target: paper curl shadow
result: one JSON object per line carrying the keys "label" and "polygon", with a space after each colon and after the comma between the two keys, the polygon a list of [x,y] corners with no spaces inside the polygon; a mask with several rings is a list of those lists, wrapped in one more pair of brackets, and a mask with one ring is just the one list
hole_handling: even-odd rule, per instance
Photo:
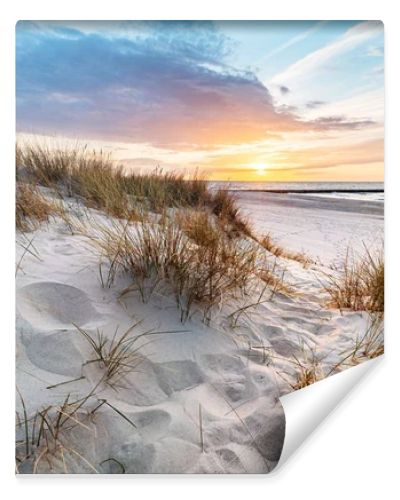
{"label": "paper curl shadow", "polygon": [[325,419],[353,390],[363,378],[383,362],[383,355],[381,357],[365,362],[307,387],[284,396],[280,399],[285,413],[286,425],[285,438],[281,455],[279,462],[273,473],[277,473],[280,469],[298,450],[306,440]]}

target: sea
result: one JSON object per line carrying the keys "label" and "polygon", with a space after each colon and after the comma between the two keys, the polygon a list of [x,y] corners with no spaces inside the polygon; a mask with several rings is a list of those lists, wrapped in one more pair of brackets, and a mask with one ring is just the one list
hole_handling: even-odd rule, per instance
{"label": "sea", "polygon": [[384,202],[384,182],[238,182],[214,181],[210,183],[211,189],[222,189],[232,191],[250,192],[295,193],[299,195],[316,196],[327,198],[337,198]]}

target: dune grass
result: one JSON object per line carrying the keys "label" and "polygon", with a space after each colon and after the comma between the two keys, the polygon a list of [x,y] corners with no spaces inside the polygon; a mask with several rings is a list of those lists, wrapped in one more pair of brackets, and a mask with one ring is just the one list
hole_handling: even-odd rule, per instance
{"label": "dune grass", "polygon": [[[278,370],[276,372],[289,387],[294,391],[304,388],[321,380],[327,377],[338,369],[342,363],[338,363],[335,367],[323,369],[322,361],[318,355],[315,347],[311,347],[303,342],[299,346],[300,349],[298,354],[285,358],[269,352],[265,359],[276,361],[283,361],[291,363],[292,368],[289,373]],[[256,346],[256,349],[266,349],[262,346]]]}
{"label": "dune grass", "polygon": [[94,443],[98,437],[96,426],[95,415],[101,409],[108,408],[130,425],[135,430],[136,426],[126,414],[107,400],[96,395],[98,383],[89,394],[73,401],[69,393],[60,404],[52,404],[36,410],[29,414],[22,393],[17,389],[22,408],[21,412],[16,411],[16,473],[66,473],[77,472],[77,466],[80,473],[100,473],[99,468],[104,461],[98,464],[90,462],[85,454],[85,447],[91,437]]}
{"label": "dune grass", "polygon": [[248,236],[252,236],[252,229],[247,219],[243,217],[238,207],[235,199],[229,191],[219,189],[212,194],[209,194],[210,198],[207,204],[211,209],[213,214],[219,218],[228,234],[232,237],[243,235]]}
{"label": "dune grass", "polygon": [[184,214],[180,213],[175,217],[161,216],[156,224],[144,221],[133,224],[116,223],[111,226],[101,226],[90,237],[93,243],[110,264],[106,282],[109,287],[117,275],[123,272],[131,278],[133,284],[125,291],[138,291],[143,301],[147,302],[154,292],[172,294],[181,313],[181,320],[185,321],[195,309],[202,311],[204,319],[209,318],[212,310],[247,294],[257,274],[259,266],[259,249],[252,241],[233,239],[223,231],[218,230],[218,220],[216,216],[202,212],[197,213],[191,211]]}
{"label": "dune grass", "polygon": [[261,246],[274,255],[279,258],[279,257],[287,259],[296,261],[300,263],[305,267],[313,263],[312,259],[303,252],[297,252],[286,249],[276,243],[269,233],[257,240]]}
{"label": "dune grass", "polygon": [[270,267],[259,263],[262,249],[255,243],[250,226],[241,214],[233,195],[227,191],[209,189],[205,180],[195,174],[189,180],[182,174],[162,172],[158,170],[145,174],[130,172],[101,152],[90,151],[85,147],[49,147],[38,142],[33,144],[16,145],[17,177],[21,177],[35,185],[42,185],[50,188],[62,197],[73,197],[81,199],[86,206],[97,208],[118,219],[97,230],[96,235],[89,229],[90,237],[109,262],[107,285],[110,286],[117,274],[122,271],[130,275],[133,281],[131,289],[138,290],[143,300],[147,301],[153,292],[168,288],[175,298],[183,322],[189,317],[195,306],[201,309],[205,318],[209,318],[212,310],[226,303],[245,298],[254,280],[261,280],[261,284],[281,291],[283,279],[274,277]]}
{"label": "dune grass", "polygon": [[156,335],[179,333],[186,333],[186,330],[172,331],[154,331],[150,330],[136,335],[131,334],[142,322],[138,321],[125,331],[119,334],[117,326],[111,340],[106,337],[102,331],[97,330],[95,335],[91,334],[77,325],[74,325],[77,330],[89,344],[95,357],[85,362],[84,366],[96,362],[105,373],[101,379],[115,389],[119,387],[121,382],[124,381],[126,376],[136,370],[142,362],[144,358],[139,353],[140,347],[135,346],[137,342],[145,337]]}
{"label": "dune grass", "polygon": [[326,378],[319,361],[314,354],[302,360],[298,359],[299,358],[294,357],[297,372],[296,377],[296,381],[292,386],[293,390],[298,390],[306,387],[310,385]]}
{"label": "dune grass", "polygon": [[212,217],[208,211],[204,210],[199,210],[185,209],[177,212],[175,216],[175,221],[177,225],[185,234],[185,235],[197,245],[201,247],[212,247],[218,245],[218,241],[223,230],[221,222],[217,219]]}
{"label": "dune grass", "polygon": [[32,416],[28,416],[23,397],[17,389],[22,404],[23,412],[22,418],[17,412],[16,437],[16,472],[33,473],[41,472],[41,463],[46,462],[46,472],[69,472],[67,464],[69,459],[74,458],[89,472],[98,472],[94,466],[70,443],[70,434],[72,430],[78,427],[95,434],[94,428],[90,426],[86,414],[76,411],[81,402],[77,401],[71,402],[69,394],[61,405],[50,405],[45,408],[36,411]]}
{"label": "dune grass", "polygon": [[90,345],[94,354],[94,359],[89,360],[85,364],[95,363],[99,364],[101,368],[104,368],[105,374],[104,378],[107,383],[116,388],[120,381],[128,374],[135,370],[140,364],[142,359],[137,350],[132,348],[136,338],[131,338],[130,334],[137,325],[137,323],[119,336],[117,327],[111,341],[99,330],[96,331],[95,337],[77,325],[75,325],[77,330]]}
{"label": "dune grass", "polygon": [[369,325],[365,333],[357,338],[354,344],[354,348],[350,353],[353,364],[358,364],[368,359],[373,359],[384,354],[384,338],[383,317],[380,313],[371,317]]}
{"label": "dune grass", "polygon": [[89,207],[101,209],[111,215],[119,217],[130,217],[131,207],[126,193],[121,189],[123,176],[122,167],[115,166],[109,155],[105,155],[103,152],[89,151],[86,147],[77,145],[71,148],[65,147],[50,147],[39,142],[32,144],[17,145],[17,177],[19,172],[32,182],[54,189],[60,196],[81,197]]}
{"label": "dune grass", "polygon": [[40,223],[48,221],[51,215],[56,215],[60,214],[61,208],[54,202],[49,201],[46,197],[42,195],[39,189],[35,186],[31,184],[21,182],[17,182],[16,187],[16,205],[15,214],[16,228],[22,232],[27,232],[37,228],[40,224]]}
{"label": "dune grass", "polygon": [[350,309],[356,311],[360,311],[365,310],[374,313],[384,313],[384,261],[383,248],[376,252],[371,252],[364,246],[365,252],[361,259],[357,260],[354,253],[348,250],[344,261],[338,274],[327,276],[328,282],[325,288],[330,296],[330,304],[334,307],[341,309]]}
{"label": "dune grass", "polygon": [[114,162],[111,157],[101,152],[91,151],[85,146],[76,145],[72,147],[62,146],[50,146],[37,142],[30,144],[17,144],[16,154],[17,176],[27,176],[31,181],[54,189],[63,196],[80,197],[88,206],[100,209],[113,216],[130,220],[135,220],[137,216],[136,211],[148,210],[153,212],[162,213],[167,208],[180,207],[207,208],[223,222],[226,230],[233,236],[241,233],[250,234],[249,224],[241,215],[233,196],[224,190],[212,191],[208,189],[207,182],[195,172],[189,179],[182,173],[168,173],[158,170],[148,173],[137,173],[128,171],[125,167]]}

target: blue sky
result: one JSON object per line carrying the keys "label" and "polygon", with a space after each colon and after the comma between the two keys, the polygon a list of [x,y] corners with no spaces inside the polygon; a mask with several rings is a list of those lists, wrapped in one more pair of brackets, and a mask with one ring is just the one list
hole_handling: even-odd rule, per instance
{"label": "blue sky", "polygon": [[25,135],[54,136],[80,140],[112,151],[115,157],[133,168],[152,168],[158,164],[165,168],[190,169],[198,166],[212,178],[260,180],[380,180],[383,176],[383,100],[384,96],[383,51],[383,25],[377,22],[354,21],[160,22],[24,22],[16,24],[16,61],[17,133]]}

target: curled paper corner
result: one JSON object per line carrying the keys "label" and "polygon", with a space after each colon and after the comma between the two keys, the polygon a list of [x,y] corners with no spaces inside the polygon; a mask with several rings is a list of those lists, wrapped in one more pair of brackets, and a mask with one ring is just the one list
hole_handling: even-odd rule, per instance
{"label": "curled paper corner", "polygon": [[304,388],[281,397],[280,401],[284,411],[286,423],[285,436],[282,452],[278,463],[272,474],[278,472],[299,449],[307,439],[334,409],[338,406],[366,375],[377,367],[383,360],[383,355],[356,366]]}

